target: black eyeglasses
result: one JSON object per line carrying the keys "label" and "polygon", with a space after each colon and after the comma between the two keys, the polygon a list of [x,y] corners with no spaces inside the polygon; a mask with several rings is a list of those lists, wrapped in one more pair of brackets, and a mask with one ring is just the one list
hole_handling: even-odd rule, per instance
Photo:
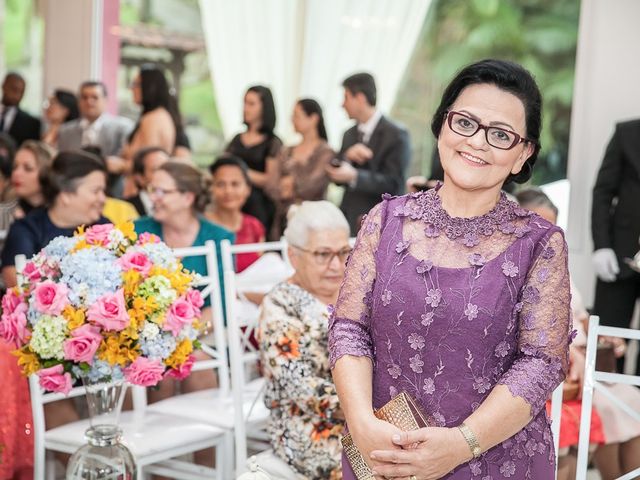
{"label": "black eyeglasses", "polygon": [[445,113],[449,128],[454,132],[465,137],[472,137],[482,128],[485,132],[486,142],[497,149],[508,150],[513,148],[520,143],[525,142],[535,144],[535,141],[527,139],[512,131],[502,128],[484,125],[467,115],[456,111],[448,111]]}
{"label": "black eyeglasses", "polygon": [[333,260],[333,258],[337,256],[342,263],[346,262],[347,259],[352,250],[352,247],[346,247],[338,251],[326,250],[318,250],[314,251],[293,245],[292,247],[304,252],[308,253],[312,255],[317,265],[321,266],[325,266],[330,265]]}

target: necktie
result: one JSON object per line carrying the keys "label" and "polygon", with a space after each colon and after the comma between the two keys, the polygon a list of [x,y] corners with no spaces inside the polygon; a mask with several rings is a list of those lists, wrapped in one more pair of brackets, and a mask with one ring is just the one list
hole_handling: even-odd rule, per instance
{"label": "necktie", "polygon": [[364,140],[364,131],[363,131],[359,129],[357,131],[357,142],[360,143],[365,143]]}

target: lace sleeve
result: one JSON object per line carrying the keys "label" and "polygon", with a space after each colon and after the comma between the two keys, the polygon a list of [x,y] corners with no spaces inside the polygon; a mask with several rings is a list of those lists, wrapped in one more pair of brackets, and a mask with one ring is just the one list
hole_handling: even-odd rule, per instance
{"label": "lace sleeve", "polygon": [[531,413],[534,417],[544,406],[545,402],[556,387],[565,378],[568,367],[568,348],[571,338],[570,284],[567,261],[567,246],[561,231],[556,230],[538,250],[538,255],[528,273],[527,280],[521,292],[520,302],[515,307],[520,311],[518,315],[518,356],[510,368],[502,377],[498,383],[506,385],[514,396],[520,396],[531,405]]}
{"label": "lace sleeve", "polygon": [[329,326],[329,343],[330,365],[332,369],[337,360],[344,355],[367,356],[373,359],[373,351],[369,328],[371,300],[376,274],[376,265],[374,255],[378,245],[382,221],[383,202],[374,207],[364,219],[356,240],[356,244],[348,262],[345,274],[336,305],[331,314]]}

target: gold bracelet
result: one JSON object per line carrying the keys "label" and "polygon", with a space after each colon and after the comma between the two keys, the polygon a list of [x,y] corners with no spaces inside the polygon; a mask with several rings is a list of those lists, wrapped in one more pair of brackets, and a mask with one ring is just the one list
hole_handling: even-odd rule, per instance
{"label": "gold bracelet", "polygon": [[459,429],[468,445],[473,456],[473,458],[479,458],[482,452],[477,438],[471,429],[464,423],[463,423],[457,427]]}

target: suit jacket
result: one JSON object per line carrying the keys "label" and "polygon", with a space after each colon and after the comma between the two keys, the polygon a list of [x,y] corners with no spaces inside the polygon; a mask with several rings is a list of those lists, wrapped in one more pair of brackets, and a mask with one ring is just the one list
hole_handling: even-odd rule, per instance
{"label": "suit jacket", "polygon": [[137,194],[137,195],[125,198],[124,200],[132,204],[133,205],[140,216],[147,216],[151,212],[147,212],[139,194]]}
{"label": "suit jacket", "polygon": [[[373,152],[373,157],[363,165],[353,165],[359,172],[354,186],[346,186],[341,208],[349,223],[353,235],[358,231],[361,216],[366,213],[381,200],[381,194],[388,193],[394,195],[401,195],[404,191],[406,175],[410,160],[410,144],[408,131],[382,115],[367,144]],[[347,149],[358,142],[357,124],[344,133],[340,155],[342,159]]]}
{"label": "suit jacket", "polygon": [[[115,116],[105,113],[99,133],[97,144],[100,148],[103,156],[119,155],[122,148],[127,141],[127,137],[133,128],[133,122],[123,117]],[[58,137],[58,151],[80,149],[82,146],[82,133],[81,120],[77,119],[66,123],[61,126]]]}
{"label": "suit jacket", "polygon": [[594,249],[612,248],[617,256],[621,271],[617,278],[628,278],[636,274],[624,263],[624,258],[632,258],[639,249],[640,227],[640,119],[617,124],[614,134],[609,143],[593,189],[593,196],[591,225]]}
{"label": "suit jacket", "polygon": [[40,140],[41,136],[41,122],[39,119],[32,116],[26,112],[18,108],[16,114],[10,127],[8,133],[15,141],[17,146],[19,146],[26,140],[32,139],[33,140]]}

